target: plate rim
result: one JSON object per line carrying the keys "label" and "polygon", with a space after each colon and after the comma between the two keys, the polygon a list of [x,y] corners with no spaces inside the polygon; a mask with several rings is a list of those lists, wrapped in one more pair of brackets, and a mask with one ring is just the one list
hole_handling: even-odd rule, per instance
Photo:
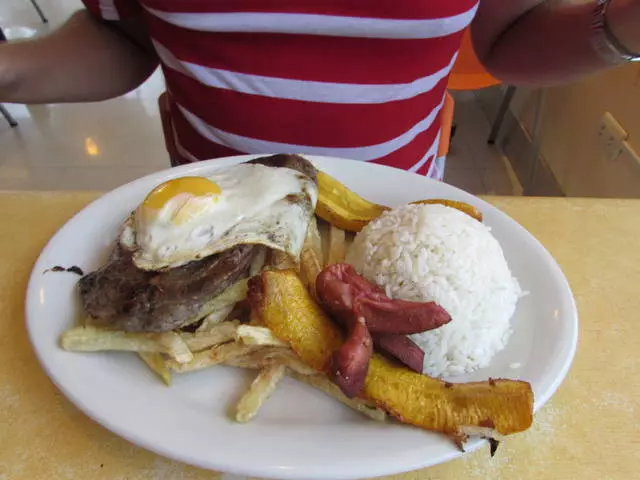
{"label": "plate rim", "polygon": [[[84,414],[113,433],[138,446],[167,458],[208,470],[214,470],[237,475],[260,476],[264,478],[293,479],[303,478],[314,479],[347,479],[369,476],[392,475],[424,468],[454,460],[481,447],[485,442],[478,439],[466,443],[464,452],[453,450],[447,454],[407,464],[370,470],[363,467],[354,471],[351,465],[347,471],[322,467],[320,472],[311,473],[274,467],[268,468],[246,465],[232,465],[222,462],[203,461],[198,456],[180,455],[162,447],[161,442],[151,443],[142,438],[136,433],[116,425],[106,417],[95,411],[65,386],[61,378],[52,370],[43,357],[43,352],[37,348],[30,304],[43,266],[41,262],[47,255],[57,237],[86,210],[97,202],[104,202],[107,196],[117,197],[120,192],[131,189],[157,178],[159,182],[203,170],[213,170],[270,155],[265,153],[218,158],[161,170],[145,175],[104,193],[84,206],[63,224],[49,239],[39,254],[31,270],[25,297],[25,324],[31,346],[41,366],[49,378],[71,403]],[[555,259],[539,240],[515,220],[505,213],[485,200],[451,185],[446,186],[471,197],[480,208],[487,207],[506,219],[529,238],[535,247],[547,260],[570,300],[567,317],[572,335],[561,367],[557,370],[554,379],[541,396],[534,397],[534,413],[538,411],[556,392],[567,376],[576,354],[579,334],[579,316],[574,295],[566,276]],[[354,162],[342,158],[314,155],[303,155],[312,162],[335,161]],[[365,162],[355,162],[365,167],[381,171],[396,168]],[[434,180],[415,174],[427,183],[441,183]]]}

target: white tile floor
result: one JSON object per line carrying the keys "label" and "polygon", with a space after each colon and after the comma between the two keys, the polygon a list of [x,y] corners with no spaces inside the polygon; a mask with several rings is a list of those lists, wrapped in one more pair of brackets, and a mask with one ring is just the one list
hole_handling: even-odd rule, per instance
{"label": "white tile floor", "polygon": [[[100,103],[26,106],[5,104],[20,125],[12,129],[0,116],[0,189],[110,189],[148,173],[168,167],[168,157],[165,150],[157,107],[157,98],[163,90],[164,84],[161,74],[157,71],[144,85],[124,97]],[[447,163],[446,181],[475,194],[490,193],[508,195],[519,194],[519,185],[511,180],[507,162],[495,149],[485,144],[490,126],[471,95],[456,95],[456,120],[458,127]],[[50,22],[47,26],[42,23],[28,0],[6,0],[0,3],[0,24],[9,38],[20,38],[35,33],[45,32],[57,26],[79,7],[80,0],[38,0]]]}

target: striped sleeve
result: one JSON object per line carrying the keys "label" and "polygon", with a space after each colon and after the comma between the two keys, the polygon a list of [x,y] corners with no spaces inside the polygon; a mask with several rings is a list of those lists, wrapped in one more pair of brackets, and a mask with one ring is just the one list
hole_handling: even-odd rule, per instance
{"label": "striped sleeve", "polygon": [[140,11],[140,7],[137,0],[82,0],[83,3],[88,10],[95,16],[104,20],[114,21],[123,20],[136,16]]}

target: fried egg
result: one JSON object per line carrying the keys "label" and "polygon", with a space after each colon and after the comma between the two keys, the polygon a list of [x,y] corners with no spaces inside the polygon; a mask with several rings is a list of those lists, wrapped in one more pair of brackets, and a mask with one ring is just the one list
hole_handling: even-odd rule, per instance
{"label": "fried egg", "polygon": [[134,251],[133,259],[137,267],[146,270],[167,270],[224,251],[240,244],[260,244],[286,253],[295,259],[299,258],[310,219],[314,212],[317,199],[317,187],[310,178],[292,169],[265,166],[257,164],[242,164],[217,170],[208,177],[183,177],[170,180],[156,187],[137,208],[125,226],[120,239],[122,245]]}

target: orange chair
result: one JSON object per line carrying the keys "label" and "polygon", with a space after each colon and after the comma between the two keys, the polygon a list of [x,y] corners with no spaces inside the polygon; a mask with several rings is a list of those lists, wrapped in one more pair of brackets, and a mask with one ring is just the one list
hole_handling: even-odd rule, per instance
{"label": "orange chair", "polygon": [[[475,52],[469,29],[467,29],[464,34],[458,57],[450,75],[447,86],[448,91],[465,91],[476,90],[501,84],[501,82],[486,71],[480,62]],[[455,102],[451,94],[447,91],[441,115],[441,135],[436,167],[439,171],[439,177],[443,175],[445,161],[455,130],[454,114]],[[500,128],[515,92],[515,87],[508,87],[488,139],[488,143],[494,143]]]}
{"label": "orange chair", "polygon": [[467,29],[464,34],[460,50],[449,79],[447,87],[450,90],[475,90],[501,84],[500,80],[496,79],[487,72],[482,65],[476,55],[469,30]]}
{"label": "orange chair", "polygon": [[[502,82],[487,72],[479,60],[474,49],[469,28],[464,34],[459,54],[450,76],[447,88],[453,91],[464,91],[477,90],[497,85]],[[506,90],[497,115],[492,126],[491,132],[488,138],[488,143],[494,144],[516,90],[516,87],[508,86]]]}
{"label": "orange chair", "polygon": [[[484,68],[476,56],[469,29],[467,29],[464,34],[458,57],[450,75],[447,86],[448,91],[465,91],[481,89],[500,84],[500,81],[489,74]],[[440,144],[438,154],[438,158],[444,158],[448,153],[452,138],[455,132],[454,113],[455,103],[453,97],[447,92],[441,116],[441,131]],[[500,121],[500,124],[506,113],[506,108]]]}
{"label": "orange chair", "polygon": [[443,180],[447,154],[448,154],[454,129],[453,118],[455,106],[455,101],[449,92],[446,92],[443,105],[440,114],[440,135],[438,149],[436,156],[430,169],[427,175],[438,180]]}
{"label": "orange chair", "polygon": [[[470,33],[468,28],[464,34],[458,57],[450,75],[447,86],[448,91],[464,91],[475,90],[496,85],[501,83],[484,69],[477,57],[474,50]],[[455,102],[451,94],[447,92],[441,114],[441,131],[440,142],[437,159],[439,169],[444,169],[445,158],[449,150],[452,138],[455,132],[454,112],[455,108]]]}
{"label": "orange chair", "polygon": [[[450,91],[471,90],[476,90],[501,84],[501,82],[486,71],[476,56],[469,29],[467,29],[464,34],[459,54],[451,73],[447,87]],[[527,163],[530,167],[523,184],[525,195],[531,191],[538,170],[541,139],[541,132],[544,108],[546,99],[546,93],[545,89],[540,89],[536,104],[533,129],[531,135],[532,142]],[[496,117],[493,123],[488,139],[488,144],[494,144],[496,140],[505,117],[516,91],[516,86],[509,85],[506,89]],[[441,151],[438,155],[446,155],[449,147],[452,127],[454,127],[452,115],[443,111],[442,118]]]}

